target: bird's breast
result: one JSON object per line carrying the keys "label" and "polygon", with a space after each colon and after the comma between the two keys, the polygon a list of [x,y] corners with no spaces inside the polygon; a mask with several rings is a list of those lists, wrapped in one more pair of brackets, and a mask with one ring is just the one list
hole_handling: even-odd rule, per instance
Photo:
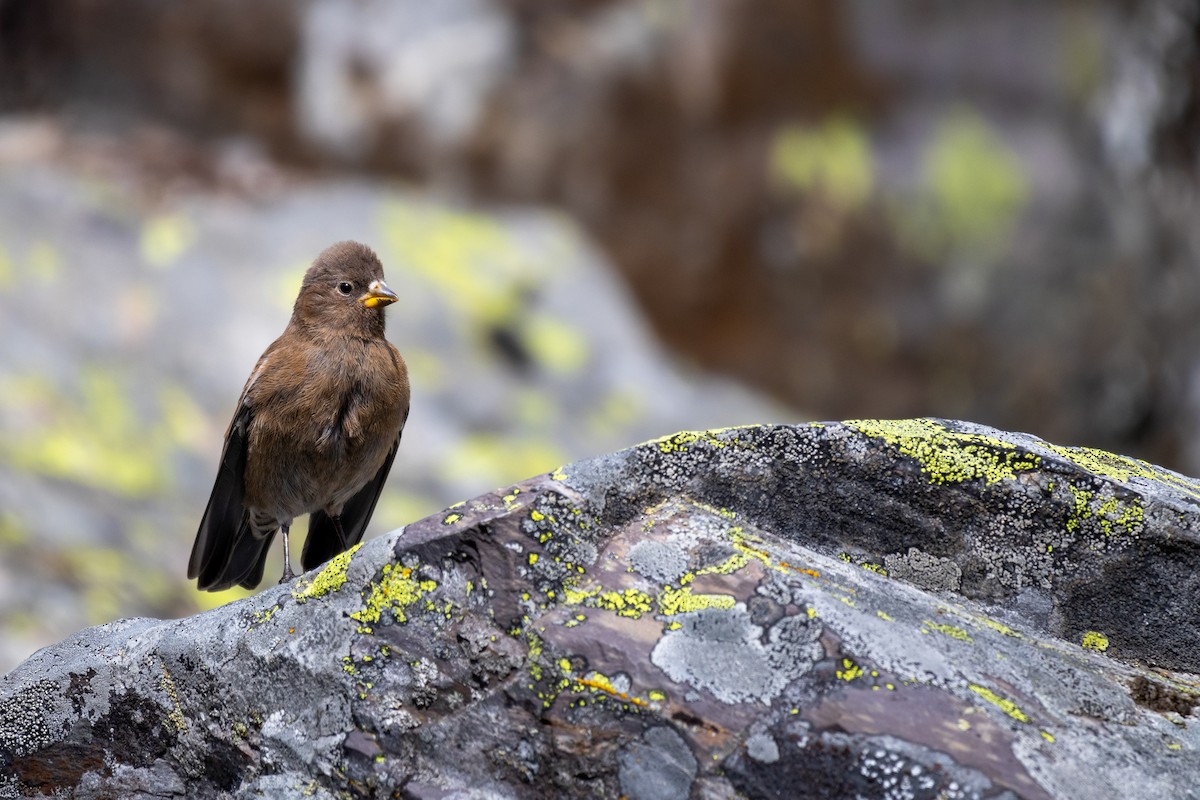
{"label": "bird's breast", "polygon": [[263,392],[261,412],[256,409],[248,456],[255,466],[250,473],[261,477],[259,488],[247,484],[247,501],[278,506],[272,513],[296,515],[337,504],[354,493],[375,475],[398,436],[407,406],[406,376],[393,374],[394,359],[373,357],[371,349],[348,347],[341,353],[309,352],[305,370],[292,372],[292,386],[261,382],[255,386]]}

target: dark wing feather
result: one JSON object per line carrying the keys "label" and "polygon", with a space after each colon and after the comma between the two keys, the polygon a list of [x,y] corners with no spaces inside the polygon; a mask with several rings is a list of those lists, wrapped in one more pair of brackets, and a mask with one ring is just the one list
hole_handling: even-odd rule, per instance
{"label": "dark wing feather", "polygon": [[302,566],[304,571],[310,570],[358,543],[361,539],[372,514],[397,452],[400,440],[398,435],[376,475],[363,486],[344,506],[340,519],[345,541],[341,540],[331,518],[321,509],[310,514],[308,531],[302,554]]}
{"label": "dark wing feather", "polygon": [[229,428],[210,499],[200,524],[188,565],[188,577],[198,579],[198,589],[218,591],[243,582],[254,570],[255,562],[259,562],[260,578],[262,556],[272,537],[257,539],[251,530],[244,502],[244,478],[247,460],[248,442],[252,413],[248,404],[242,402]]}
{"label": "dark wing feather", "polygon": [[248,433],[251,411],[247,405],[240,404],[227,433],[214,485],[197,534],[188,565],[188,578],[201,578],[201,589],[205,588],[206,578],[211,578],[214,567],[223,563],[244,520],[244,479],[248,446]]}
{"label": "dark wing feather", "polygon": [[208,588],[215,591],[230,588],[236,584],[249,589],[256,588],[262,579],[265,563],[275,532],[271,531],[265,535],[255,531],[247,517],[237,534],[219,577],[219,582]]}

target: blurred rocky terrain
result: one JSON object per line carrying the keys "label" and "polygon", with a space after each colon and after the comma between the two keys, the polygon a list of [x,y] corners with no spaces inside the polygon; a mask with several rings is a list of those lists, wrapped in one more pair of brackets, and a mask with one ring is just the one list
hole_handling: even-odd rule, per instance
{"label": "blurred rocky terrain", "polygon": [[301,266],[332,238],[359,236],[379,248],[394,283],[411,283],[412,302],[392,313],[391,335],[410,358],[419,395],[391,498],[374,530],[572,458],[677,429],[783,416],[724,384],[694,377],[709,370],[745,382],[806,417],[948,415],[1140,456],[1192,474],[1200,472],[1200,382],[1197,367],[1200,280],[1196,193],[1200,112],[1197,2],[1113,3],[1002,0],[984,5],[858,0],[392,0],[161,4],[146,0],[0,0],[0,320],[2,503],[0,609],[17,650],[116,614],[185,613],[196,601],[158,559],[182,559],[230,405],[254,357],[281,328]]}

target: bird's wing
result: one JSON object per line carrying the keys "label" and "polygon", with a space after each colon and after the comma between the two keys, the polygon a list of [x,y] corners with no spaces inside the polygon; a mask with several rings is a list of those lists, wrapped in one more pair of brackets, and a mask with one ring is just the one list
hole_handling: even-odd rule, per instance
{"label": "bird's wing", "polygon": [[253,529],[245,504],[245,480],[249,435],[253,419],[252,389],[270,362],[273,354],[280,346],[282,337],[271,344],[259,359],[241,393],[237,410],[226,434],[225,443],[212,493],[200,525],[188,566],[188,578],[198,578],[197,586],[199,590],[219,591],[238,585],[253,589],[261,580],[265,559],[275,531],[264,532]]}
{"label": "bird's wing", "polygon": [[345,542],[339,536],[331,518],[321,509],[310,514],[308,531],[301,558],[303,570],[307,571],[323,563],[359,542],[371,517],[399,446],[401,435],[397,433],[397,438],[388,452],[384,461],[374,477],[365,484],[344,506],[340,519]]}
{"label": "bird's wing", "polygon": [[188,578],[199,578],[198,587],[203,590],[217,587],[222,583],[229,557],[243,527],[248,527],[244,502],[244,478],[247,460],[249,429],[253,412],[244,395],[227,433],[212,493],[200,524],[188,565]]}

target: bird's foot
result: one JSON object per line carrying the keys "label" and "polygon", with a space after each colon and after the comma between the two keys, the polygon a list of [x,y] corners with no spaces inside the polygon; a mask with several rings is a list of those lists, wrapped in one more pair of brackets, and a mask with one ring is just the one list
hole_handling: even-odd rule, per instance
{"label": "bird's foot", "polygon": [[289,525],[282,525],[280,530],[282,535],[284,562],[284,569],[283,574],[279,582],[281,584],[291,581],[295,576],[290,566]]}

